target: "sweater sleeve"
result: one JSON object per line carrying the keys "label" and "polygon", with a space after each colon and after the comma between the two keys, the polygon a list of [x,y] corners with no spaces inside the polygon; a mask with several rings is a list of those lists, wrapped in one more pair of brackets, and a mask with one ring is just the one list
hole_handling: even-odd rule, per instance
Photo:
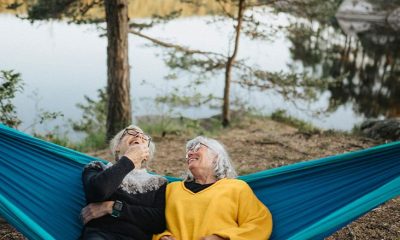
{"label": "sweater sleeve", "polygon": [[104,170],[100,167],[93,164],[84,168],[82,175],[82,179],[87,202],[98,202],[107,200],[117,189],[126,175],[134,169],[134,164],[126,157],[122,157],[117,163],[110,167]]}
{"label": "sweater sleeve", "polygon": [[246,183],[243,183],[243,188],[240,192],[238,203],[238,226],[236,227],[222,229],[212,233],[226,239],[245,240],[249,239],[256,240],[264,240],[269,238],[271,234],[272,230],[272,216],[270,212],[267,207],[260,202],[251,189]]}
{"label": "sweater sleeve", "polygon": [[150,207],[146,206],[135,205],[129,204],[124,203],[120,218],[131,222],[135,224],[141,228],[146,232],[154,234],[162,232],[166,229],[165,210],[165,192],[167,184],[167,183],[161,186],[157,191],[156,189],[154,205]]}

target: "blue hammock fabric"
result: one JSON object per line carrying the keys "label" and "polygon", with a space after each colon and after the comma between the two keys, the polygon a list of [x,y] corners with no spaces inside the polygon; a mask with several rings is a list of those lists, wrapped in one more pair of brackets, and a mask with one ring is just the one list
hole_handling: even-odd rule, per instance
{"label": "blue hammock fabric", "polygon": [[[322,239],[379,205],[400,195],[400,141],[363,150],[295,164],[238,177],[248,183],[261,201],[271,210],[275,222],[271,239]],[[85,202],[81,180],[81,173],[84,165],[93,160],[100,160],[70,149],[37,139],[0,124],[0,215],[30,239],[78,239],[82,226],[78,216]],[[169,178],[170,181],[176,181],[176,178]]]}

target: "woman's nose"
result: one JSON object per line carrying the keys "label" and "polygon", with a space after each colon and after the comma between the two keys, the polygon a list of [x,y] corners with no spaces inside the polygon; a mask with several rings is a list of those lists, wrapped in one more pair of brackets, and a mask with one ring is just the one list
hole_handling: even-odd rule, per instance
{"label": "woman's nose", "polygon": [[194,154],[193,150],[188,150],[186,156],[186,158],[189,158],[193,156]]}

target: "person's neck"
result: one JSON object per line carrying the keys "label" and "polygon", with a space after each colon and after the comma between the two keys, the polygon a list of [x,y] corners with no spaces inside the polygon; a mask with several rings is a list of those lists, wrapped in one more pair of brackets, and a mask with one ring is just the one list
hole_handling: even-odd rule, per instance
{"label": "person's neck", "polygon": [[203,175],[197,175],[193,174],[195,181],[195,182],[203,185],[206,184],[211,184],[216,182],[217,180],[213,174]]}

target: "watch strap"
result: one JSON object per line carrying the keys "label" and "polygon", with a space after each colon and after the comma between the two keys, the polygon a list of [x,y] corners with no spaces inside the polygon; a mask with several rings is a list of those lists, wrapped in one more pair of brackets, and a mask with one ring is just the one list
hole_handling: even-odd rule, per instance
{"label": "watch strap", "polygon": [[113,205],[112,210],[111,216],[116,218],[120,216],[121,214],[122,209],[123,207],[123,203],[121,201],[117,200],[115,200]]}

